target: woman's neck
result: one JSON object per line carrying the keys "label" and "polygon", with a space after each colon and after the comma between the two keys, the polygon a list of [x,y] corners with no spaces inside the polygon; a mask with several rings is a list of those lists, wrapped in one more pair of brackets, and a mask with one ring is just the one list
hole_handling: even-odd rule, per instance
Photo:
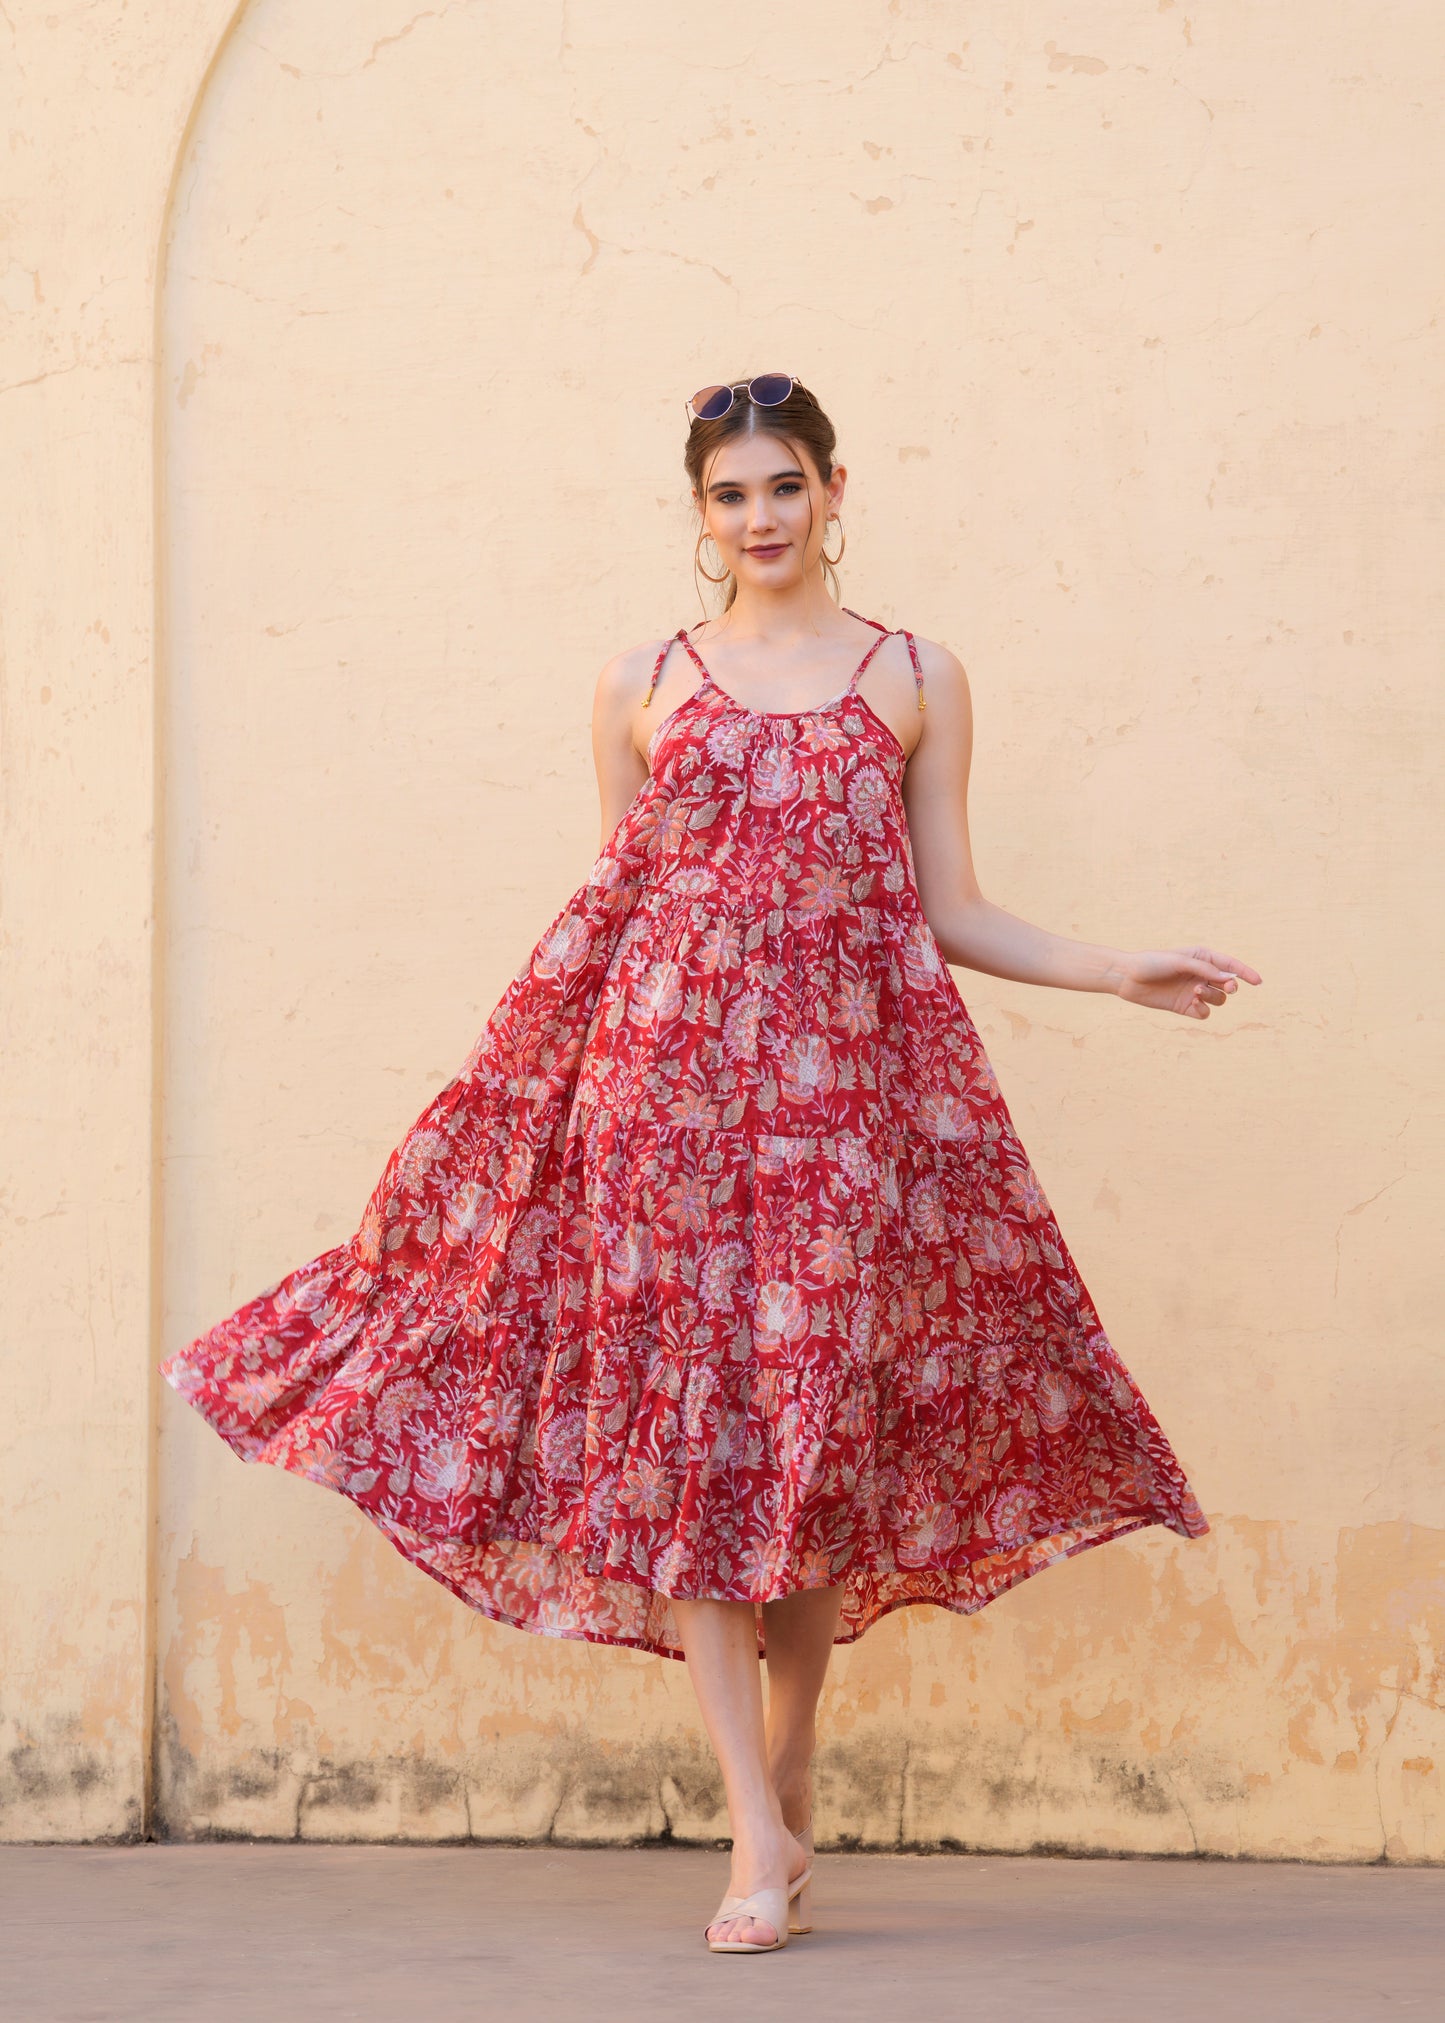
{"label": "woman's neck", "polygon": [[841,636],[854,632],[854,622],[845,618],[829,594],[819,571],[813,579],[773,591],[741,585],[728,610],[708,621],[714,633],[726,632],[733,639],[785,646],[830,635]]}

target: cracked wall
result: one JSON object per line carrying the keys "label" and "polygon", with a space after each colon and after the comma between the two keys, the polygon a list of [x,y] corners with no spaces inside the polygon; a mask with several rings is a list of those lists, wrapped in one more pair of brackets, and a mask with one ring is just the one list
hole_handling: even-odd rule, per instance
{"label": "cracked wall", "polygon": [[738,5],[720,51],[705,11],[601,5],[319,9],[272,1],[73,28],[8,25],[22,148],[0,266],[7,522],[4,1140],[11,1168],[0,1828],[17,1838],[174,1837],[710,1839],[723,1814],[680,1666],[528,1638],[469,1615],[332,1496],[237,1460],[151,1376],[152,1360],[351,1229],[388,1150],[445,1079],[596,847],[587,711],[601,658],[696,616],[679,461],[683,396],[705,378],[776,363],[805,375],[834,412],[848,469],[846,601],[956,647],[975,686],[972,834],[989,895],[1060,932],[1139,945],[1201,937],[1258,965],[1267,989],[1200,1026],[958,972],[1017,1122],[1110,1333],[1173,1440],[1214,1525],[1201,1542],[1142,1532],[1050,1569],[968,1621],[915,1610],[838,1655],[825,1711],[819,1815],[843,1843],[1425,1860],[1445,1855],[1445,1537],[1438,1354],[1426,1280],[1440,1189],[1436,584],[1427,542],[1441,466],[1429,180],[1445,33],[1419,6],[1366,23],[1289,8],[1119,6]]}

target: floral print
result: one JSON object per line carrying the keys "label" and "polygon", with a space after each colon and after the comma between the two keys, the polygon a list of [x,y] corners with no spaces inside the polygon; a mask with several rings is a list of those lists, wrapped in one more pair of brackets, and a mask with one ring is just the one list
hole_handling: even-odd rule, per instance
{"label": "floral print", "polygon": [[1195,1538],[1209,1528],[1168,1442],[1106,1335],[1019,1139],[985,1051],[920,907],[902,798],[903,748],[852,683],[828,705],[784,714],[749,711],[704,677],[653,735],[649,776],[579,888],[518,970],[464,1063],[391,1153],[352,1238],[302,1265],[163,1362],[162,1373],[243,1459],[282,1466],[348,1496],[410,1560],[480,1613],[530,1631],[680,1655],[669,1597],[714,1596],[762,1603],[801,1588],[842,1583],[841,1643],[905,1604],[969,1613],[1055,1561],[1147,1525]]}

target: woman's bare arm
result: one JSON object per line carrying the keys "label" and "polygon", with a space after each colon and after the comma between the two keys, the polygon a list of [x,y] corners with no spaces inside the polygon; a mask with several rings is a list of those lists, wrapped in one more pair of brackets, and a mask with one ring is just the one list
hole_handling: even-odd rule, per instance
{"label": "woman's bare arm", "polygon": [[1257,985],[1263,979],[1248,965],[1203,946],[1133,952],[1060,936],[1009,913],[982,895],[974,867],[968,826],[967,793],[974,737],[971,695],[965,669],[951,650],[919,639],[927,700],[927,723],[904,773],[904,793],[918,890],[923,909],[946,962],[1008,979],[1075,990],[1112,992],[1134,1002],[1203,1019],[1237,987],[1237,977]]}
{"label": "woman's bare arm", "polygon": [[620,820],[648,777],[648,768],[634,741],[637,713],[646,694],[655,649],[644,645],[623,650],[605,663],[596,682],[592,720],[592,741],[600,804],[601,847],[605,847]]}

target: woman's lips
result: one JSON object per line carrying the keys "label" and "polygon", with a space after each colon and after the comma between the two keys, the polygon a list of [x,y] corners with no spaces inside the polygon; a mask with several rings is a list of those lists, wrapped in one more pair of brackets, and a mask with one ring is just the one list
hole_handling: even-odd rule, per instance
{"label": "woman's lips", "polygon": [[747,548],[747,552],[760,559],[768,559],[785,551],[789,544],[785,543],[778,543],[764,546],[755,546]]}

